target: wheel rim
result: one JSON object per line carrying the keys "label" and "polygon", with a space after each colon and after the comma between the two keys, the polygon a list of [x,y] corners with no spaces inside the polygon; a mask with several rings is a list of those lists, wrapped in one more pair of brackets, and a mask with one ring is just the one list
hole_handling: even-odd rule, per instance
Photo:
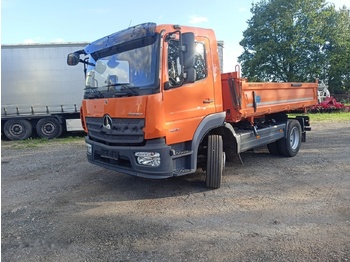
{"label": "wheel rim", "polygon": [[12,126],[10,132],[11,130],[11,134],[15,136],[21,135],[23,132],[23,128],[20,124],[16,124]]}
{"label": "wheel rim", "polygon": [[55,132],[55,126],[51,123],[47,123],[43,126],[42,131],[43,133],[47,135],[50,135]]}
{"label": "wheel rim", "polygon": [[300,139],[300,135],[298,131],[298,128],[294,127],[293,127],[290,133],[290,145],[292,149],[292,150],[296,150],[298,147]]}

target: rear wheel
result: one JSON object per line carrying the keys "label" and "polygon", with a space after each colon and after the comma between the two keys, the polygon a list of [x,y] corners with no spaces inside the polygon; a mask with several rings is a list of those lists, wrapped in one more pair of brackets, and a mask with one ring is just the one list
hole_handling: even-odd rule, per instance
{"label": "rear wheel", "polygon": [[9,140],[22,140],[26,139],[30,137],[32,133],[32,126],[30,122],[26,120],[9,120],[5,122],[4,127],[4,133]]}
{"label": "rear wheel", "polygon": [[298,152],[300,148],[301,144],[301,126],[298,120],[289,120],[287,126],[287,134],[286,138],[280,139],[278,142],[278,148],[280,152],[283,156],[292,157],[294,157]]}
{"label": "rear wheel", "polygon": [[221,185],[223,169],[224,169],[225,155],[223,151],[223,144],[222,137],[219,135],[210,135],[208,138],[207,157],[206,180],[206,186],[209,188],[220,188]]}
{"label": "rear wheel", "polygon": [[280,155],[280,152],[278,146],[278,141],[277,141],[267,144],[267,147],[269,151],[272,155]]}
{"label": "rear wheel", "polygon": [[63,129],[62,126],[56,118],[50,118],[43,118],[39,120],[36,126],[36,130],[39,137],[44,138],[51,139],[59,137],[62,133]]}

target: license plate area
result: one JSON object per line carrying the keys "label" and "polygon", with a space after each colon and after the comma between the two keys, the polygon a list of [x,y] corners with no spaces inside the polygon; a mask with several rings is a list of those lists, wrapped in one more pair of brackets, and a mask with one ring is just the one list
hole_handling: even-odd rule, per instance
{"label": "license plate area", "polygon": [[105,149],[101,149],[100,153],[100,157],[102,158],[106,158],[115,160],[119,160],[119,155],[118,151],[111,150]]}

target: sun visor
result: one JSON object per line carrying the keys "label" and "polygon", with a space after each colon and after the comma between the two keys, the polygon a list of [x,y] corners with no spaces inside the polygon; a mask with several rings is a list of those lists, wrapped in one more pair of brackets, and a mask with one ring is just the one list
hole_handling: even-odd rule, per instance
{"label": "sun visor", "polygon": [[86,54],[91,54],[110,47],[115,46],[122,43],[132,41],[132,40],[147,37],[151,37],[155,35],[156,23],[142,23],[144,24],[137,25],[129,28],[112,34],[95,41],[87,45],[84,50]]}

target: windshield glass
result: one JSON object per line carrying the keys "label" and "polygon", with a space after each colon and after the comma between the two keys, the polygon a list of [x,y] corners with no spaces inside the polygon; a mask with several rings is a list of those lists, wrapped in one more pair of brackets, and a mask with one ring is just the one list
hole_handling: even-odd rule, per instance
{"label": "windshield glass", "polygon": [[85,98],[90,98],[117,97],[143,95],[159,92],[158,60],[159,54],[158,43],[155,36],[152,41],[140,39],[129,43],[123,43],[117,46],[114,46],[91,55],[89,61],[90,64],[87,69],[86,78]]}

